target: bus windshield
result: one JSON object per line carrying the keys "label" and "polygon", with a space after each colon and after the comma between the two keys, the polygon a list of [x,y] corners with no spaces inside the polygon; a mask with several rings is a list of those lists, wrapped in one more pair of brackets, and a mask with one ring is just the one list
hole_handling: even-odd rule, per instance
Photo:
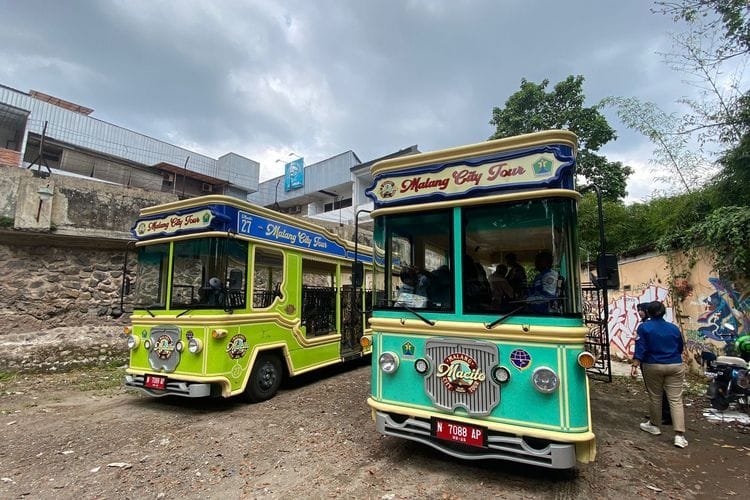
{"label": "bus windshield", "polygon": [[[461,233],[453,235],[453,209],[427,212],[414,212],[376,217],[374,237],[375,255],[383,255],[382,264],[376,261],[375,270],[376,309],[414,309],[438,312],[454,312],[458,304],[454,292],[460,294],[462,307],[461,314],[503,314],[511,312],[532,315],[580,315],[580,298],[576,292],[578,284],[578,264],[575,260],[576,234],[575,201],[569,197],[464,206],[460,208]],[[460,267],[453,252],[454,239],[461,243]],[[461,288],[454,281],[454,271],[458,267]]]}
{"label": "bus windshield", "polygon": [[576,241],[575,200],[568,198],[554,199],[536,199],[514,202],[466,207],[462,209],[463,287],[464,314],[514,311],[535,315],[574,315],[580,313],[580,298],[577,294],[578,263],[574,261]]}
{"label": "bus windshield", "polygon": [[138,262],[135,288],[134,307],[149,309],[164,309],[166,305],[166,282],[168,267],[169,243],[144,246],[138,248]]}
{"label": "bus windshield", "polygon": [[[385,267],[375,265],[376,307],[408,308],[439,311],[450,311],[454,308],[453,287],[452,214],[449,210],[427,213],[412,213],[376,218],[375,237],[376,255],[385,255]],[[385,242],[384,249],[381,242]]]}
{"label": "bus windshield", "polygon": [[239,240],[214,237],[210,238],[198,238],[175,242],[172,281],[171,308],[211,308],[244,307],[247,271],[247,243]]}

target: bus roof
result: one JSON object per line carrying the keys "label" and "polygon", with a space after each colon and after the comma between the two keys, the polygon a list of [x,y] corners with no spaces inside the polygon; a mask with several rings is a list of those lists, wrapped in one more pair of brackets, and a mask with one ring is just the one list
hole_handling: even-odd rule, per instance
{"label": "bus roof", "polygon": [[500,191],[553,188],[573,189],[574,184],[577,138],[574,133],[564,130],[551,130],[385,160],[377,163],[370,168],[375,182],[366,191],[366,195],[372,199],[376,207],[381,207],[482,196]]}
{"label": "bus roof", "polygon": [[[298,217],[294,217],[230,197],[218,195],[211,195],[183,200],[141,209],[140,216],[130,231],[137,240],[148,240],[208,232],[223,232],[232,233],[255,240],[264,241],[328,256],[350,259],[354,259],[354,243],[346,240],[332,233],[325,228]],[[361,245],[357,247],[358,259],[367,262],[372,262],[372,248]]]}

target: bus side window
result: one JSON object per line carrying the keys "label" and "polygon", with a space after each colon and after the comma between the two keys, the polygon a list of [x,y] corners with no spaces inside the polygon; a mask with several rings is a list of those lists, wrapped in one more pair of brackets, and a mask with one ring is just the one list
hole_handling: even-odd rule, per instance
{"label": "bus side window", "polygon": [[253,308],[266,308],[271,306],[276,297],[280,297],[281,284],[284,276],[284,257],[281,251],[256,247],[254,255],[253,284]]}
{"label": "bus side window", "polygon": [[335,280],[336,268],[334,264],[319,262],[307,259],[302,260],[302,301],[301,322],[307,336],[324,335],[336,330],[336,302],[337,290]]}

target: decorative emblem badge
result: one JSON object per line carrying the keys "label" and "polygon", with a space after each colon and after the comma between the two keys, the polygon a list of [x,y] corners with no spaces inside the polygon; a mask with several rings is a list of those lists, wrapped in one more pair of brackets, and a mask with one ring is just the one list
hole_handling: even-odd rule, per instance
{"label": "decorative emblem badge", "polygon": [[439,378],[447,390],[455,392],[472,394],[478,389],[481,382],[485,380],[486,376],[478,367],[477,362],[471,357],[465,354],[459,353],[453,353],[446,357],[441,364],[438,365],[435,376]]}
{"label": "decorative emblem badge", "polygon": [[248,349],[249,345],[248,344],[245,335],[237,334],[231,338],[227,346],[226,350],[230,358],[234,359],[238,359],[243,357]]}
{"label": "decorative emblem badge", "polygon": [[404,357],[413,357],[415,352],[415,347],[412,343],[408,342],[407,342],[402,345],[402,353]]}
{"label": "decorative emblem badge", "polygon": [[542,157],[535,161],[532,166],[534,171],[535,176],[541,176],[550,174],[552,171],[553,163],[551,159],[544,157]]}
{"label": "decorative emblem badge", "polygon": [[392,181],[386,181],[380,186],[379,193],[382,198],[390,198],[394,195],[395,191],[395,183]]}
{"label": "decorative emblem badge", "polygon": [[522,349],[516,349],[511,352],[509,356],[511,364],[516,368],[520,370],[523,370],[527,368],[531,365],[532,358],[528,352]]}
{"label": "decorative emblem badge", "polygon": [[164,360],[169,359],[175,349],[175,344],[171,336],[166,334],[158,337],[155,342],[153,350],[157,355],[159,359]]}
{"label": "decorative emblem badge", "polygon": [[148,357],[149,364],[153,370],[171,372],[175,370],[180,361],[180,351],[177,350],[177,344],[180,340],[181,336],[179,328],[174,326],[158,326],[153,328],[150,333]]}

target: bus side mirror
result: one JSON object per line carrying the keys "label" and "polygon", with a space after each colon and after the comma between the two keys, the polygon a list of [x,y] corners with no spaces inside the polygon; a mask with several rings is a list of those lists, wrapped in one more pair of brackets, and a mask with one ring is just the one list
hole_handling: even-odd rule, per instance
{"label": "bus side mirror", "polygon": [[597,288],[619,289],[620,285],[618,261],[617,256],[613,254],[603,254],[598,258],[597,273]]}
{"label": "bus side mirror", "polygon": [[357,261],[352,264],[352,274],[351,278],[353,287],[358,288],[362,287],[364,276],[364,266],[361,261]]}

